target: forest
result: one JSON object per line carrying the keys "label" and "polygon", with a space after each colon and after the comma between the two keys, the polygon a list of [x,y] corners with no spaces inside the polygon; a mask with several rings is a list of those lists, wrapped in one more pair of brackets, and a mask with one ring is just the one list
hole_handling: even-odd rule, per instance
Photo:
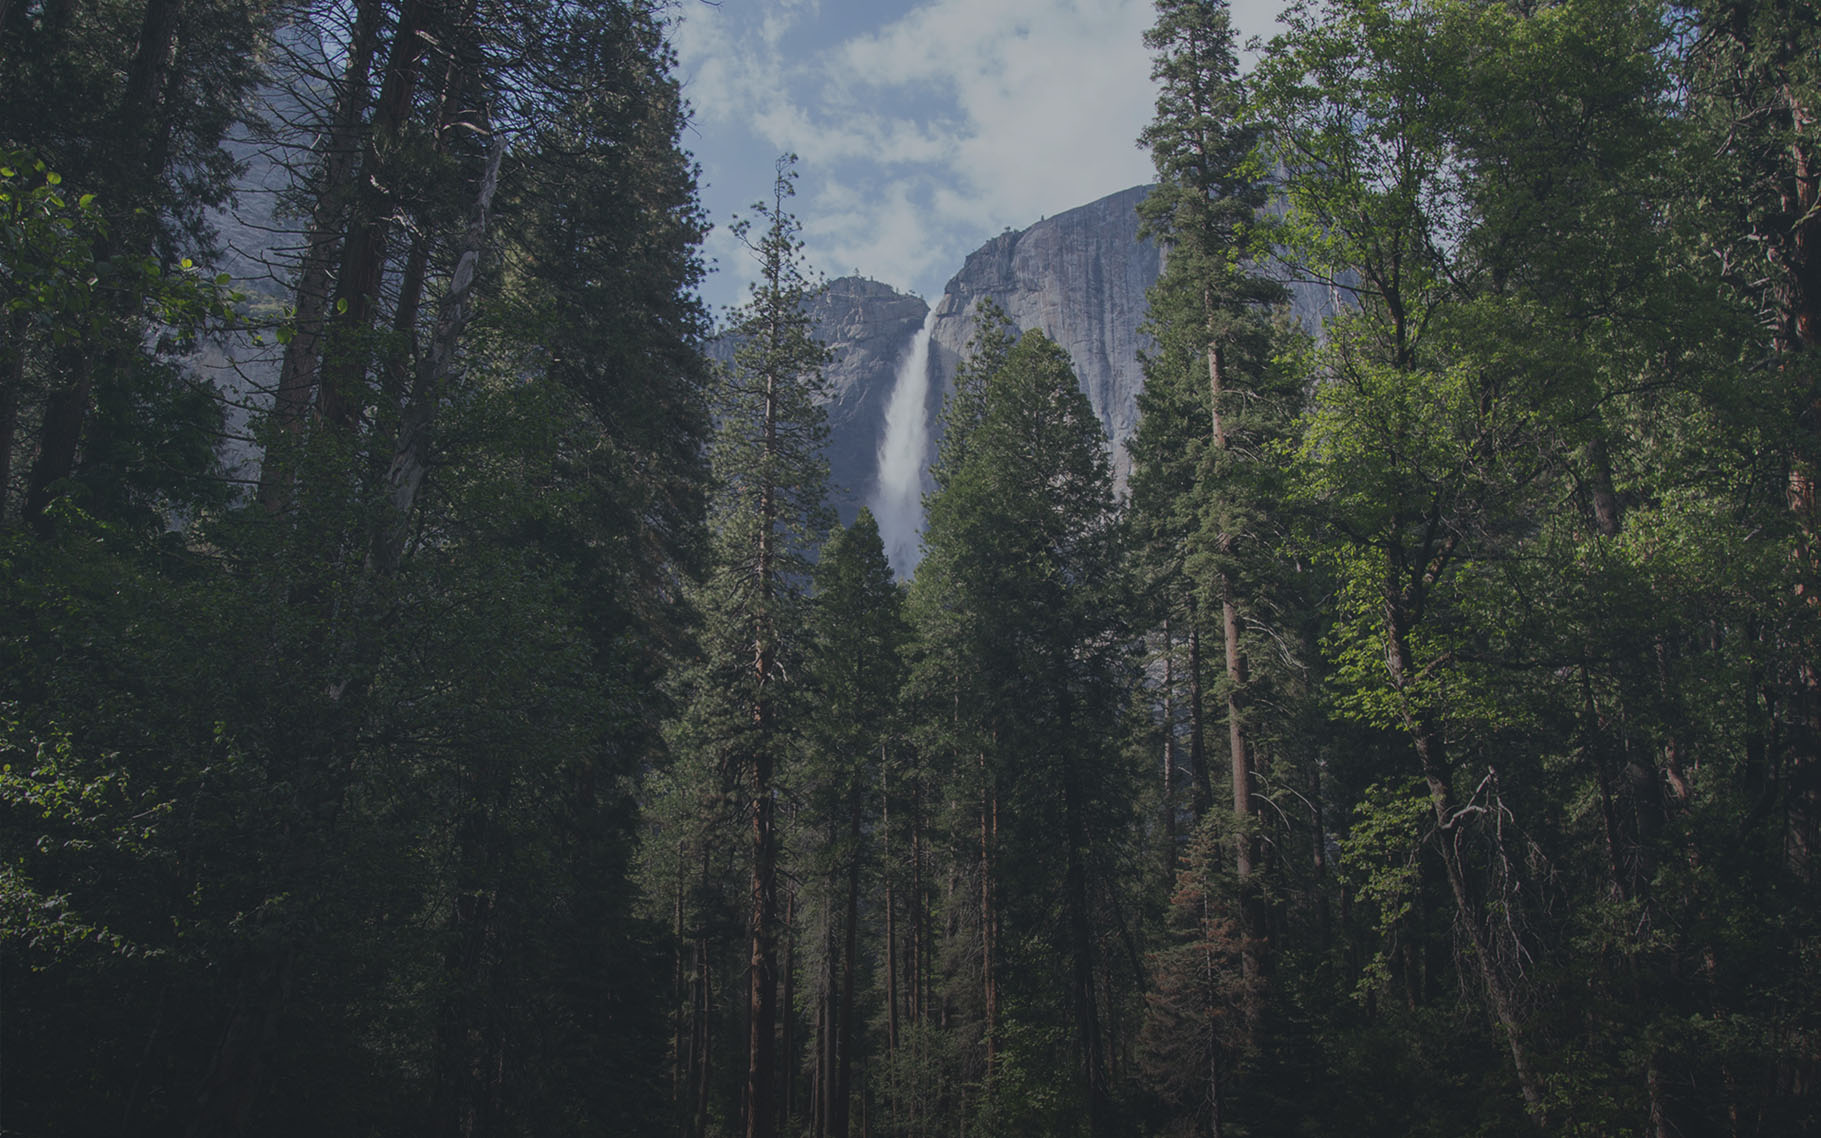
{"label": "forest", "polygon": [[[666,0],[0,0],[0,1134],[32,1138],[132,1135],[674,1135],[678,1138],[1821,1135],[1821,8],[1806,0],[1300,0],[1245,70],[1224,0],[1155,0],[1147,236],[1163,245],[1129,487],[1116,493],[1105,437],[1060,347],[988,310],[943,411],[919,569],[896,582],[870,514],[842,529],[828,506],[820,369],[789,157],[737,233],[755,260],[732,367],[709,364],[702,211]],[[270,160],[288,264],[259,290],[234,275],[219,224],[252,154]],[[1321,281],[1336,301],[1319,329],[1287,315],[1285,282]],[[212,381],[195,364],[210,351],[240,361],[243,384]]]}

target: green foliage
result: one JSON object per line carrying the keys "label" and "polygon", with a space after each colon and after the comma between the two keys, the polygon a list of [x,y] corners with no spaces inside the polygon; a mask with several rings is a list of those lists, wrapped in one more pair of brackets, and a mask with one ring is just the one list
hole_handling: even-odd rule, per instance
{"label": "green foliage", "polygon": [[1371,988],[1388,985],[1391,981],[1389,954],[1396,949],[1399,931],[1414,913],[1421,881],[1419,862],[1424,836],[1424,822],[1431,809],[1427,790],[1412,778],[1401,786],[1373,785],[1355,808],[1355,817],[1341,844],[1342,868],[1350,874],[1360,897],[1374,908],[1379,947],[1373,958],[1361,971],[1356,998],[1366,998]]}
{"label": "green foliage", "polygon": [[[959,980],[994,987],[997,1010],[978,1004],[983,1045],[995,1054],[980,1103],[982,1123],[1015,1129],[1086,1109],[1090,1129],[1110,1124],[1107,1024],[1097,1012],[1101,984],[1128,1000],[1132,980],[1091,931],[1100,920],[1120,920],[1124,848],[1134,795],[1128,775],[1113,758],[1125,650],[1120,631],[1117,537],[1104,440],[1063,352],[1039,333],[1026,333],[985,379],[972,423],[944,436],[939,491],[928,503],[927,554],[912,584],[908,607],[916,636],[909,690],[914,705],[931,709],[917,740],[921,757],[937,772],[958,847],[949,854],[987,878],[971,921],[984,926],[984,965],[960,962]],[[1057,1069],[1079,1072],[1081,1096],[1054,1097],[1029,1079],[1032,1072]]]}
{"label": "green foliage", "polygon": [[73,508],[108,522],[127,522],[141,530],[159,528],[172,516],[222,499],[214,454],[223,415],[213,392],[170,361],[193,348],[199,335],[229,323],[239,298],[221,277],[207,278],[187,260],[174,270],[164,271],[152,258],[113,251],[109,221],[94,193],[71,191],[56,172],[25,151],[0,150],[0,313],[6,317],[7,336],[0,348],[0,370],[7,376],[4,479],[0,479],[0,512],[5,512],[17,459],[28,454],[13,432],[21,414],[39,410],[46,395],[76,371],[89,372],[96,419],[72,488],[81,492]]}
{"label": "green foliage", "polygon": [[81,873],[71,869],[88,859],[133,860],[146,857],[158,837],[158,825],[170,813],[171,803],[150,798],[129,784],[127,773],[107,759],[85,761],[76,755],[67,735],[42,740],[20,725],[16,705],[6,708],[0,726],[0,808],[7,815],[6,831],[16,839],[4,852],[5,865],[0,868],[0,938],[12,960],[38,971],[86,951],[126,954],[147,951],[118,932],[93,924],[74,908],[70,892],[44,892],[48,889],[68,888]]}
{"label": "green foliage", "polygon": [[[907,592],[893,582],[870,514],[828,537],[818,370],[788,161],[742,236],[760,265],[735,367],[716,381],[701,357],[701,215],[662,4],[288,7],[284,10],[208,0],[0,3],[0,612],[0,1041],[11,1130],[154,1135],[732,1133],[766,1094],[778,1103],[756,1126],[810,1134],[1799,1134],[1815,1132],[1821,1001],[1814,498],[1816,20],[1803,4],[1333,0],[1298,5],[1254,72],[1242,78],[1225,4],[1162,0],[1149,36],[1159,93],[1144,229],[1169,255],[1153,297],[1129,507],[1115,501],[1101,430],[1059,347],[987,309],[946,411],[922,566]],[[240,503],[215,468],[221,403],[177,363],[238,304],[210,263],[209,213],[233,187],[225,131],[262,75],[286,82],[328,61],[334,81],[255,129],[277,145],[344,132],[354,149],[297,150],[300,212],[328,342],[300,315],[279,337],[302,386],[264,435],[277,492]],[[1309,336],[1275,311],[1284,279],[1327,282],[1346,303]],[[1256,787],[1229,811],[1214,806],[1217,737],[1239,738]],[[1141,770],[1165,738],[1198,809]]]}

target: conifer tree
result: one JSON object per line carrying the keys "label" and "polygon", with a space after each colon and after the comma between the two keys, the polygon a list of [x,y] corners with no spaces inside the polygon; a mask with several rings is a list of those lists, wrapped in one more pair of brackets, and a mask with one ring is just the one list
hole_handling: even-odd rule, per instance
{"label": "conifer tree", "polygon": [[1139,1040],[1140,1066],[1147,1082],[1174,1111],[1182,1132],[1212,1138],[1226,1133],[1226,1114],[1233,1096],[1232,1087],[1247,1058],[1255,984],[1243,962],[1247,949],[1232,890],[1235,878],[1224,870],[1218,828],[1209,817],[1190,835],[1168,905],[1166,944],[1153,951],[1148,962],[1151,983],[1146,995],[1147,1013]]}
{"label": "conifer tree", "polygon": [[[1236,864],[1245,928],[1258,938],[1263,920],[1250,880],[1263,855],[1257,816],[1262,725],[1255,682],[1256,628],[1268,620],[1271,545],[1265,515],[1277,497],[1273,452],[1296,408],[1295,384],[1271,366],[1268,306],[1285,295],[1282,286],[1266,277],[1258,265],[1268,184],[1255,147],[1259,136],[1238,71],[1228,5],[1222,0],[1158,0],[1156,24],[1146,33],[1160,87],[1156,117],[1139,140],[1151,149],[1160,183],[1140,208],[1145,231],[1165,245],[1166,269],[1151,290],[1148,324],[1157,346],[1147,357],[1140,427],[1133,445],[1135,526],[1161,610],[1188,643],[1189,747],[1198,814],[1211,805],[1201,693],[1201,636],[1205,620],[1222,643],[1224,700]],[[1261,966],[1256,944],[1248,940],[1246,963],[1256,973]]]}
{"label": "conifer tree", "polygon": [[719,426],[711,451],[714,487],[710,505],[712,564],[698,601],[704,620],[701,666],[687,716],[694,724],[695,746],[712,752],[707,766],[734,796],[743,829],[750,886],[746,906],[746,1065],[741,1113],[747,1138],[765,1138],[777,1132],[781,1080],[778,939],[780,930],[778,781],[793,733],[799,731],[801,665],[808,625],[810,557],[827,525],[824,414],[817,399],[827,351],[813,336],[803,304],[810,287],[803,268],[797,222],[785,208],[794,191],[794,156],[779,158],[771,199],[752,207],[762,232],[746,220],[735,228],[759,266],[749,302],[735,313],[734,333],[743,339],[732,367],[724,372],[714,409]]}
{"label": "conifer tree", "polygon": [[802,754],[790,777],[802,805],[793,871],[802,883],[804,923],[818,930],[806,953],[805,1000],[812,1017],[810,1133],[818,1138],[845,1138],[850,1131],[865,1021],[861,1005],[866,982],[861,923],[863,894],[880,865],[881,792],[899,750],[897,700],[903,666],[901,653],[908,633],[902,614],[902,594],[893,577],[873,515],[863,506],[852,526],[834,533],[822,550],[814,573],[813,633],[806,662],[807,685],[813,690],[814,708],[806,717]]}
{"label": "conifer tree", "polygon": [[[1132,790],[1110,747],[1124,648],[1116,594],[1115,529],[1105,440],[1063,351],[1039,333],[1028,332],[982,382],[977,417],[959,436],[945,437],[940,487],[930,501],[926,557],[913,584],[910,605],[918,636],[914,690],[937,717],[924,746],[941,751],[952,816],[970,819],[950,853],[974,880],[978,898],[968,906],[979,936],[977,967],[982,1125],[1099,1133],[1111,1126],[1113,1038],[1108,993],[1130,989],[1093,929],[1118,918],[1115,879],[1121,845],[1112,835],[1127,831]],[[1060,1063],[1075,1073],[1076,1094],[1056,1095],[1052,1070]]]}

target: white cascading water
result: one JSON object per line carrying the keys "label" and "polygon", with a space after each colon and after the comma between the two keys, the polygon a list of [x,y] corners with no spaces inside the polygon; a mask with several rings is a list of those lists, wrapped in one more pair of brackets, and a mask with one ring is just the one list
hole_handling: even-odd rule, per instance
{"label": "white cascading water", "polygon": [[927,401],[929,386],[929,346],[937,309],[932,305],[899,364],[887,409],[885,433],[878,451],[878,471],[873,499],[868,503],[875,516],[890,564],[898,578],[908,577],[920,559],[920,534],[923,522],[922,502],[924,469],[928,447]]}

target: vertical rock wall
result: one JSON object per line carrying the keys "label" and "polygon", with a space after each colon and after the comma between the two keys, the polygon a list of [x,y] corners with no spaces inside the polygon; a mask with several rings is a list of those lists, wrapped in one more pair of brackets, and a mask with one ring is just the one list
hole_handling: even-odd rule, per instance
{"label": "vertical rock wall", "polygon": [[981,299],[992,299],[1020,330],[1039,329],[1069,353],[1082,386],[1112,443],[1115,475],[1121,487],[1130,468],[1124,445],[1137,424],[1136,397],[1144,382],[1138,356],[1148,339],[1138,331],[1146,313],[1146,291],[1161,273],[1162,257],[1154,243],[1139,240],[1136,208],[1150,189],[1141,185],[1043,220],[1022,231],[1007,231],[974,252],[944,290],[932,336],[932,417],[951,388],[957,364],[976,328],[975,308]]}

